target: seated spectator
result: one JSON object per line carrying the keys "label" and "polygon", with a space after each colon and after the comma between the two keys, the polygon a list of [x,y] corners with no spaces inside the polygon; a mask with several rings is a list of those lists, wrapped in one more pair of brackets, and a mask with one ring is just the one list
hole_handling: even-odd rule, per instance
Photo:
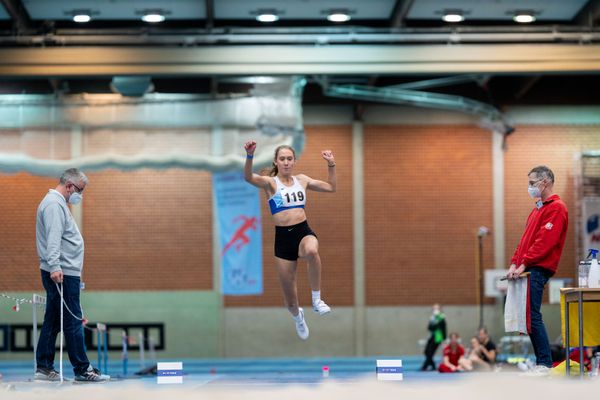
{"label": "seated spectator", "polygon": [[475,336],[470,339],[470,346],[466,350],[465,355],[459,361],[459,365],[462,366],[465,371],[471,371],[474,369],[472,357],[478,357],[477,353],[480,346],[478,337]]}
{"label": "seated spectator", "polygon": [[451,333],[449,337],[450,339],[449,343],[445,347],[443,351],[443,360],[438,369],[440,373],[445,373],[456,372],[465,370],[461,364],[465,351],[463,347],[459,342],[459,335],[456,333]]}
{"label": "seated spectator", "polygon": [[473,347],[471,352],[468,357],[472,364],[474,370],[487,371],[491,371],[495,364],[497,352],[495,343],[492,341],[486,328],[483,327],[479,329],[477,338],[478,340],[478,345],[472,340]]}

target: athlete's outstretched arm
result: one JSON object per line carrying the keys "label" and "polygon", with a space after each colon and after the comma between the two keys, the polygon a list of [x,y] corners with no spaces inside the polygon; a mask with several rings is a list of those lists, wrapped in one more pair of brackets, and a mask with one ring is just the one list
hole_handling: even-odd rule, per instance
{"label": "athlete's outstretched arm", "polygon": [[322,157],[327,161],[328,169],[328,178],[327,182],[306,177],[308,183],[307,188],[314,191],[323,192],[335,192],[337,186],[336,169],[335,167],[336,165],[333,153],[331,150],[325,150],[321,152]]}
{"label": "athlete's outstretched arm", "polygon": [[246,181],[255,186],[259,188],[266,189],[269,185],[269,178],[253,173],[252,169],[253,165],[253,161],[254,153],[256,149],[256,141],[251,140],[246,142],[244,146],[247,154],[244,170],[244,177]]}

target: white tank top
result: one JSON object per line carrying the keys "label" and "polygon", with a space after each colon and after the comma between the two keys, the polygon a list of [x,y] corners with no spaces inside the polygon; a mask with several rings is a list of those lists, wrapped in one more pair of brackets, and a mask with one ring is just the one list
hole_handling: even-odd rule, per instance
{"label": "white tank top", "polygon": [[272,197],[268,201],[272,215],[282,211],[295,208],[304,208],[306,201],[306,191],[295,176],[292,176],[293,181],[293,185],[289,187],[284,185],[277,176],[274,177],[276,184],[276,191]]}

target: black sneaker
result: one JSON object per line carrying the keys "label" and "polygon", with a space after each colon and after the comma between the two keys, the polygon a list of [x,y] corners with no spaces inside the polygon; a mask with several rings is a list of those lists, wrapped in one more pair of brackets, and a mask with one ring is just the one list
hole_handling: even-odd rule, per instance
{"label": "black sneaker", "polygon": [[75,375],[75,381],[82,382],[105,382],[110,380],[110,376],[101,374],[101,372],[96,368],[94,368],[90,365],[84,373]]}
{"label": "black sneaker", "polygon": [[37,368],[34,376],[34,380],[39,381],[48,381],[53,382],[60,381],[60,373],[53,369],[41,368]]}

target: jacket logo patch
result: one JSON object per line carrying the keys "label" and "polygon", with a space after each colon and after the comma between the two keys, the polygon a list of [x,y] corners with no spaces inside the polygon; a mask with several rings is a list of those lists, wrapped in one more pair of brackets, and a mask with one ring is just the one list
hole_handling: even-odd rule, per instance
{"label": "jacket logo patch", "polygon": [[553,224],[549,222],[545,225],[545,227],[547,230],[551,230],[553,228]]}

